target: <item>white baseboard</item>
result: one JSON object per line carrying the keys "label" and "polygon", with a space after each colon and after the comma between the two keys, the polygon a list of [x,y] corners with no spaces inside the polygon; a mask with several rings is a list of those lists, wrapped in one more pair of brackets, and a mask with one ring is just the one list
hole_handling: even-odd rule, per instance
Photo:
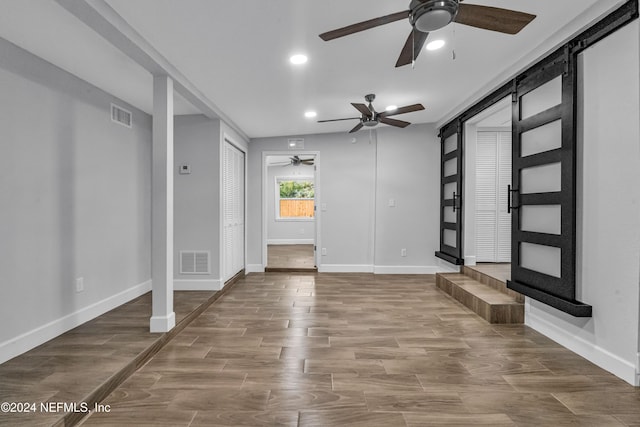
{"label": "white baseboard", "polygon": [[176,323],[175,316],[175,312],[171,312],[171,313],[165,316],[152,316],[150,319],[150,333],[162,333],[167,332],[174,328]]}
{"label": "white baseboard", "polygon": [[374,273],[377,274],[434,274],[441,271],[437,266],[374,266]]}
{"label": "white baseboard", "polygon": [[584,339],[569,332],[541,317],[535,314],[535,310],[531,310],[530,301],[528,296],[525,301],[525,324],[563,346],[607,371],[615,375],[634,386],[640,386],[640,381],[635,363],[624,360],[618,356]]}
{"label": "white baseboard", "polygon": [[314,244],[314,239],[268,239],[267,242],[268,245],[284,245],[305,244]]}
{"label": "white baseboard", "polygon": [[222,285],[221,280],[207,279],[174,279],[174,291],[216,291],[222,289]]}
{"label": "white baseboard", "polygon": [[261,264],[247,264],[245,267],[245,272],[246,274],[253,273],[264,273],[265,271],[265,267]]}
{"label": "white baseboard", "polygon": [[373,265],[354,265],[332,264],[323,264],[318,267],[318,272],[323,273],[373,273],[374,269]]}
{"label": "white baseboard", "polygon": [[149,280],[102,300],[55,320],[41,326],[4,342],[0,343],[0,363],[3,363],[40,345],[78,326],[103,314],[148,292],[151,290],[151,280]]}
{"label": "white baseboard", "polygon": [[437,265],[437,273],[449,273],[454,272],[456,273],[461,271],[461,266],[460,266],[453,264],[441,259],[436,259]]}

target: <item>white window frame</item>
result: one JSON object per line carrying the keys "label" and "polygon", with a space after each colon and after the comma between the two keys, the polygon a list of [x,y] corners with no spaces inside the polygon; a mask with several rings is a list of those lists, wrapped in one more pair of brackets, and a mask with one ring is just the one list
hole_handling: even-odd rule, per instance
{"label": "white window frame", "polygon": [[[302,176],[297,175],[293,176],[275,176],[274,181],[275,186],[274,191],[275,220],[275,221],[290,222],[313,222],[315,219],[315,209],[314,212],[314,216],[309,218],[298,218],[284,217],[284,218],[280,216],[280,181],[287,181],[310,182],[314,183],[314,196],[315,194],[315,180],[313,176]],[[315,196],[313,199],[298,199],[301,200],[315,200]]]}

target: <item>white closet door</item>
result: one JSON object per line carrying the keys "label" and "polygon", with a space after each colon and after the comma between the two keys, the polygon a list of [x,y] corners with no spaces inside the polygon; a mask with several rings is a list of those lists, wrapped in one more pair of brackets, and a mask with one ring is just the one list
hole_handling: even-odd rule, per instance
{"label": "white closet door", "polygon": [[244,268],[244,178],[245,154],[229,143],[225,141],[223,168],[223,212],[224,216],[223,223],[223,245],[224,249],[223,258],[223,277],[225,281],[229,279]]}
{"label": "white closet door", "polygon": [[498,174],[497,180],[498,184],[497,193],[498,191],[497,234],[496,262],[511,262],[511,216],[507,211],[507,205],[508,201],[507,192],[507,188],[511,183],[512,155],[512,137],[511,132],[498,132],[498,141],[497,145],[498,155],[498,166],[497,170]]}
{"label": "white closet door", "polygon": [[497,160],[497,132],[477,132],[476,179],[476,258],[478,262],[496,262],[497,217],[496,178]]}
{"label": "white closet door", "polygon": [[478,262],[510,262],[511,254],[511,219],[507,211],[507,187],[511,182],[511,132],[479,131],[477,135],[476,180],[476,258]]}

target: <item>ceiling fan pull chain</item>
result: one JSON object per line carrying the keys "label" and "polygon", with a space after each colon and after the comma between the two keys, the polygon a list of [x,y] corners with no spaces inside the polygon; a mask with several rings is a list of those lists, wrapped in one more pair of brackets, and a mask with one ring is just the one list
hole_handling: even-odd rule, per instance
{"label": "ceiling fan pull chain", "polygon": [[415,69],[415,61],[416,57],[415,52],[415,29],[413,29],[412,32],[412,70]]}
{"label": "ceiling fan pull chain", "polygon": [[456,33],[455,31],[456,25],[455,22],[452,26],[452,33],[453,31],[452,38],[452,60],[455,61],[456,59],[455,47],[456,43]]}

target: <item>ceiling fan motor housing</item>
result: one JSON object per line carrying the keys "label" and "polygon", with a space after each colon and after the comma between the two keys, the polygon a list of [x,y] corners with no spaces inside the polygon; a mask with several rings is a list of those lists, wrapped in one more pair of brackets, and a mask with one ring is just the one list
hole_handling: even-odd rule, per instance
{"label": "ceiling fan motor housing", "polygon": [[417,30],[426,33],[440,29],[452,22],[455,18],[458,11],[459,0],[430,0],[424,1],[416,0],[412,0],[410,6],[410,21],[412,26]]}

